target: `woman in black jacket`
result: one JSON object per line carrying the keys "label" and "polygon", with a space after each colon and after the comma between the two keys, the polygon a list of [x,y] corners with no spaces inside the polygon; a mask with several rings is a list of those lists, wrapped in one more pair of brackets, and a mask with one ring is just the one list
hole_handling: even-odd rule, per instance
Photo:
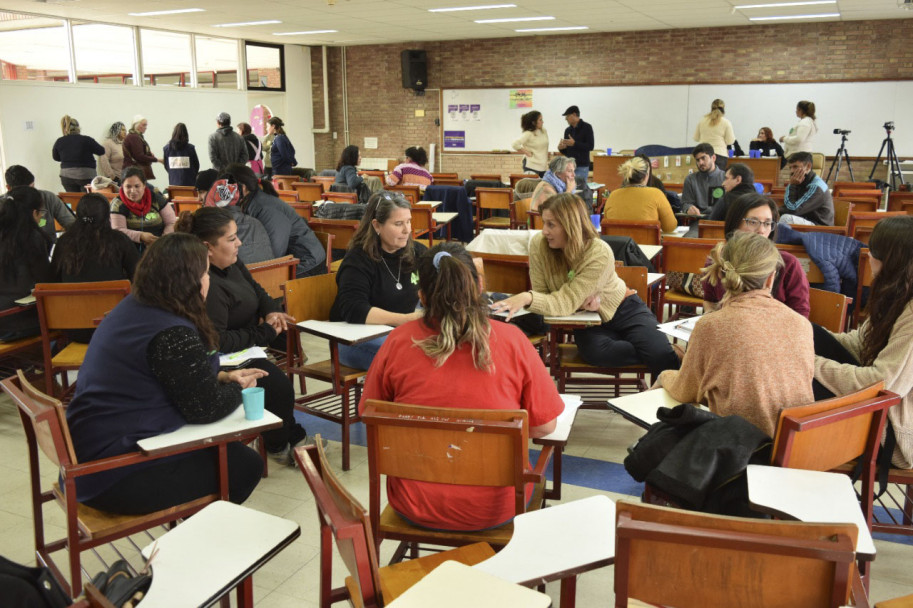
{"label": "woman in black jacket", "polygon": [[61,129],[64,135],[55,141],[52,151],[53,159],[61,163],[60,180],[66,192],[82,192],[96,175],[96,161],[95,156],[102,156],[106,153],[104,147],[90,137],[81,134],[78,121],[66,114],[61,120]]}

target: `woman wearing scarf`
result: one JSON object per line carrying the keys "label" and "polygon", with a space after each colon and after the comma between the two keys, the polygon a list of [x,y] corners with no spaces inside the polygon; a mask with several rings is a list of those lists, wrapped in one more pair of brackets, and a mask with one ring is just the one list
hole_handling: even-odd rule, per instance
{"label": "woman wearing scarf", "polygon": [[144,138],[144,134],[148,126],[148,121],[141,115],[136,115],[133,119],[132,125],[123,143],[123,168],[136,167],[141,169],[145,177],[144,181],[155,179],[151,166],[155,162],[163,163],[164,161],[154,156],[149,146]]}
{"label": "woman wearing scarf", "polygon": [[147,187],[146,178],[142,168],[132,167],[125,170],[123,182],[118,195],[111,203],[111,224],[114,229],[119,230],[140,246],[141,250],[165,234],[173,232],[176,218],[172,207],[160,193]]}
{"label": "woman wearing scarf", "polygon": [[549,170],[543,175],[542,180],[537,186],[532,195],[530,205],[530,210],[535,211],[539,209],[540,204],[552,196],[566,192],[573,193],[576,187],[576,180],[575,175],[576,163],[573,158],[562,156],[556,156],[549,164]]}
{"label": "woman wearing scarf", "polygon": [[787,161],[790,177],[784,195],[784,206],[779,209],[781,215],[780,222],[790,224],[821,225],[830,226],[834,225],[834,209],[832,196],[827,185],[812,169],[812,155],[807,152],[796,152],[788,157]]}

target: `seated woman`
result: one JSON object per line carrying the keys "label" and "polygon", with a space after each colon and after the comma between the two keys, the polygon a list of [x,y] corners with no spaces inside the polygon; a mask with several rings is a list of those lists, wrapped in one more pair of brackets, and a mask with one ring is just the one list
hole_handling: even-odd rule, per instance
{"label": "seated woman", "polygon": [[410,147],[405,150],[406,162],[395,167],[393,171],[386,176],[386,183],[391,186],[400,185],[417,185],[423,190],[434,182],[432,176],[425,167],[428,161],[427,152],[421,147]]}
{"label": "seated woman", "polygon": [[[460,244],[444,242],[420,257],[418,269],[420,292],[424,310],[423,317],[401,326],[389,334],[368,373],[359,410],[363,411],[366,398],[452,408],[523,409],[529,413],[530,437],[551,433],[564,406],[548,373],[529,341],[519,329],[508,324],[489,321],[481,293],[482,285],[472,258]],[[516,513],[512,488],[457,486],[389,478],[387,485],[387,498],[394,510],[410,522],[428,528],[450,530],[480,530],[508,523]]]}
{"label": "seated woman", "polygon": [[358,193],[358,202],[365,203],[370,194],[369,190],[363,178],[358,175],[357,167],[361,161],[360,152],[358,146],[350,145],[344,148],[337,165],[334,184],[344,185],[351,192]]}
{"label": "seated woman", "polygon": [[543,202],[555,195],[566,192],[573,193],[576,187],[576,179],[575,175],[576,163],[574,159],[563,156],[556,156],[551,161],[545,173],[533,192],[530,203],[530,211],[538,211]]}
{"label": "seated woman", "polygon": [[[205,302],[209,286],[207,248],[195,236],[172,233],[152,243],[138,264],[131,293],[106,316],[96,331],[80,370],[76,394],[65,412],[78,461],[94,460],[137,451],[139,440],[176,430],[184,425],[215,422],[236,410],[241,403],[241,389],[253,386],[267,372],[254,368],[228,372],[218,371],[218,336],[207,314]],[[214,449],[196,451],[79,478],[76,483],[78,502],[105,511],[127,514],[146,514],[218,492],[217,455]],[[256,451],[236,442],[228,447],[229,500],[239,504],[245,501],[262,477],[263,463]]]}
{"label": "seated woman", "polygon": [[[412,240],[411,207],[408,201],[398,193],[382,192],[372,195],[360,224],[350,244],[336,277],[338,292],[330,313],[330,320],[361,324],[382,324],[397,326],[422,317],[421,311],[415,311],[418,300],[418,278],[416,272],[416,259],[428,249]],[[345,366],[366,370],[386,337],[382,337],[359,345],[339,347],[340,362]]]}
{"label": "seated woman", "polygon": [[[727,214],[724,226],[725,235],[727,239],[740,232],[757,233],[774,243],[778,218],[778,212],[775,204],[770,198],[756,193],[743,195],[733,202]],[[772,291],[773,297],[801,315],[807,318],[810,312],[809,293],[809,283],[805,272],[797,258],[790,253],[781,252],[783,263],[776,271]],[[702,282],[704,298],[703,308],[705,312],[717,310],[725,295],[725,290],[721,282],[712,283],[706,276]]]}
{"label": "seated woman", "polygon": [[[897,441],[892,452],[892,465],[904,469],[913,468],[913,239],[913,216],[888,217],[877,223],[871,235],[869,243],[871,269],[874,276],[866,309],[869,315],[859,328],[849,333],[834,334],[818,326],[814,327],[815,353],[815,399],[853,392],[878,381],[884,381],[886,389],[901,396],[901,403],[888,410],[888,439],[893,435]],[[884,449],[892,449],[887,438]]]}
{"label": "seated woman", "polygon": [[[39,222],[47,221],[44,201],[37,190],[28,186],[20,186],[12,189],[0,199],[0,311],[14,308],[16,300],[30,295],[35,284],[49,279],[49,268],[48,257],[50,245],[49,239],[39,226]],[[38,335],[40,331],[37,309],[33,307],[16,314],[0,317],[0,343]]]}
{"label": "seated woman", "polygon": [[612,191],[603,209],[603,218],[622,221],[660,221],[662,232],[672,232],[679,224],[666,197],[662,191],[648,185],[650,177],[649,164],[639,157],[634,157],[622,164],[617,171],[623,177],[623,187]]}
{"label": "seated woman", "polygon": [[779,156],[781,169],[786,166],[786,158],[783,149],[774,137],[772,130],[768,127],[762,127],[759,131],[757,137],[750,142],[749,150],[759,150],[761,157],[766,157]]}
{"label": "seated woman", "polygon": [[568,316],[581,309],[597,312],[603,324],[575,331],[574,336],[581,358],[590,365],[616,367],[640,364],[647,365],[654,376],[667,369],[679,369],[679,359],[665,335],[658,331],[655,316],[633,290],[629,290],[616,273],[612,248],[598,236],[581,199],[575,195],[566,193],[549,198],[541,207],[543,230],[530,241],[530,277],[533,289],[492,304],[494,311],[509,311],[510,316],[525,306],[530,312],[551,316]]}
{"label": "seated woman", "polygon": [[[294,323],[295,319],[281,311],[280,307],[253,278],[237,254],[241,246],[237,225],[228,211],[217,207],[203,207],[192,213],[184,211],[178,221],[176,231],[193,234],[202,240],[208,250],[210,287],[206,303],[206,309],[219,337],[218,351],[222,353],[231,353],[255,346],[265,347],[277,342],[276,346],[285,350],[284,333],[289,322]],[[257,385],[265,389],[265,408],[284,420],[283,427],[262,433],[267,451],[274,460],[289,465],[293,463],[291,449],[307,438],[305,430],[294,418],[294,388],[286,374],[268,359],[252,359],[247,366],[265,371],[268,375],[258,380]]]}
{"label": "seated woman", "polygon": [[[811,385],[814,369],[814,349],[811,326],[807,320],[770,296],[782,260],[773,242],[761,235],[750,232],[737,232],[711,250],[712,263],[704,272],[707,281],[723,288],[725,293],[720,310],[704,316],[695,326],[680,370],[667,371],[660,375],[656,384],[665,388],[678,401],[707,404],[711,411],[722,416],[740,415],[772,437],[775,433],[780,409],[810,403],[814,400]],[[789,339],[770,339],[772,329]],[[784,373],[784,363],[788,361],[788,373]]]}
{"label": "seated woman", "polygon": [[118,196],[111,201],[110,206],[112,227],[124,233],[135,243],[139,245],[141,251],[161,236],[173,231],[176,218],[173,208],[165,199],[161,193],[147,186],[147,179],[141,167],[130,167],[124,171],[122,183]]}

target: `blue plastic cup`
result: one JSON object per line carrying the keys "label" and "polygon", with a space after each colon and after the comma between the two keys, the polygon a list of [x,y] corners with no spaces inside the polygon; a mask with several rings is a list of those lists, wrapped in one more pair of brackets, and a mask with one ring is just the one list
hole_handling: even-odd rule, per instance
{"label": "blue plastic cup", "polygon": [[250,387],[242,390],[242,401],[246,420],[259,420],[264,417],[265,401],[265,389],[260,387]]}
{"label": "blue plastic cup", "polygon": [[733,158],[735,154],[734,150],[730,149],[729,151],[728,149],[728,154],[729,158]]}
{"label": "blue plastic cup", "polygon": [[589,216],[597,232],[601,230],[601,214],[594,214]]}
{"label": "blue plastic cup", "polygon": [[611,156],[612,154],[612,148],[606,148],[606,155]]}

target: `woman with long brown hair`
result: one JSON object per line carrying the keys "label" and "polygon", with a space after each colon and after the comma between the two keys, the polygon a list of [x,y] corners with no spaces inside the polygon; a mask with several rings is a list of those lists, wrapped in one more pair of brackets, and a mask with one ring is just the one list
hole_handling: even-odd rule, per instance
{"label": "woman with long brown hair", "polygon": [[869,241],[871,270],[874,276],[867,305],[868,317],[855,331],[836,335],[815,325],[815,398],[820,399],[849,393],[883,380],[886,389],[901,395],[902,402],[888,411],[888,430],[884,448],[890,449],[892,436],[896,438],[896,445],[893,449],[892,465],[907,469],[913,467],[913,216],[885,218],[876,224]]}

